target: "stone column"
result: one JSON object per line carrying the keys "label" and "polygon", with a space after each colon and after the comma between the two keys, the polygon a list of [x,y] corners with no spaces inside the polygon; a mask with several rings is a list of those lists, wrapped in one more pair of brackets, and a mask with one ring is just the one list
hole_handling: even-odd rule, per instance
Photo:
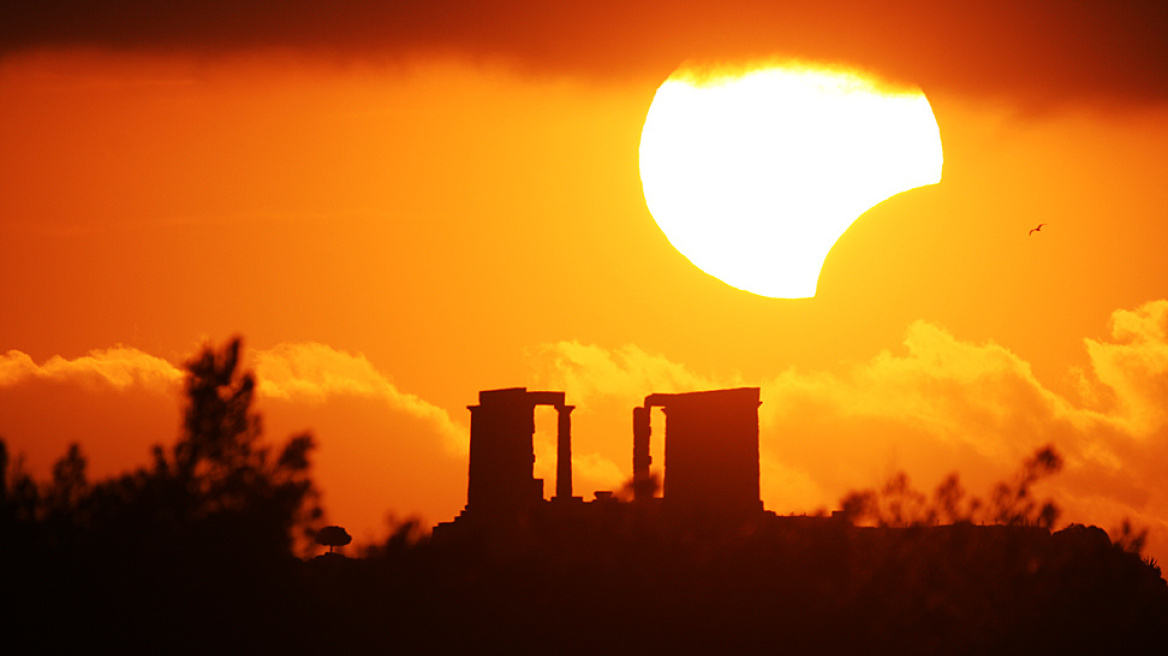
{"label": "stone column", "polygon": [[651,498],[653,493],[650,472],[651,459],[650,452],[651,419],[649,406],[635,407],[633,411],[633,483],[634,499],[639,500]]}
{"label": "stone column", "polygon": [[570,415],[575,406],[568,405],[556,406],[558,416],[557,439],[557,460],[556,497],[566,501],[571,499],[573,495],[572,472],[571,427]]}

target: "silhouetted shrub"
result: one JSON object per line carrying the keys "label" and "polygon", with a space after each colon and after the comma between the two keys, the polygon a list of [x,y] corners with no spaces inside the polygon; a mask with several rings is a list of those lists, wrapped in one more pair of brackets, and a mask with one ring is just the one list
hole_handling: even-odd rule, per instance
{"label": "silhouetted shrub", "polygon": [[931,500],[924,494],[912,488],[907,475],[902,472],[892,477],[880,491],[865,490],[848,493],[840,502],[845,517],[850,521],[885,527],[929,526],[967,522],[976,522],[1012,526],[1038,526],[1051,530],[1061,512],[1052,501],[1038,502],[1033,498],[1032,487],[1038,481],[1059,471],[1062,466],[1062,457],[1050,446],[1045,446],[1025,461],[1012,481],[999,483],[994,489],[989,504],[974,496],[963,502],[965,492],[956,473],[951,474],[939,484]]}
{"label": "silhouetted shrub", "polygon": [[341,547],[351,543],[352,539],[345,529],[339,526],[332,525],[321,528],[315,535],[315,543],[329,547],[329,553],[333,553],[335,547]]}

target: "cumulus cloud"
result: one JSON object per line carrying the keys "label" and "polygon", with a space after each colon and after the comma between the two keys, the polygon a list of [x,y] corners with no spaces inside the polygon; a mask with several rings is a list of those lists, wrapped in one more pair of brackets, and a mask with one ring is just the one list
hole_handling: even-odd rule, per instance
{"label": "cumulus cloud", "polygon": [[182,379],[182,371],[167,361],[135,349],[120,346],[114,348],[93,350],[88,354],[71,360],[55,355],[42,365],[37,365],[29,355],[12,349],[0,357],[0,388],[13,386],[31,379],[78,382],[88,385],[103,385],[118,390],[124,390],[135,387],[172,392]]}
{"label": "cumulus cloud", "polygon": [[540,347],[531,355],[532,362],[538,368],[537,375],[562,390],[583,409],[606,398],[614,398],[623,403],[638,405],[648,393],[690,391],[726,383],[696,374],[683,365],[671,361],[663,356],[648,353],[633,344],[612,350],[573,341],[566,341]]}
{"label": "cumulus cloud", "polygon": [[764,399],[773,401],[764,415],[770,422],[782,422],[782,409],[809,403],[828,407],[831,413],[841,416],[886,419],[931,434],[940,440],[964,442],[987,457],[1017,459],[1033,450],[1048,434],[1051,426],[1067,422],[1080,423],[1088,418],[1064,399],[1044,387],[1034,376],[1029,364],[1007,349],[992,342],[980,345],[962,342],[940,327],[919,320],[909,327],[903,342],[904,353],[883,352],[842,378],[805,377],[791,372],[770,382]]}
{"label": "cumulus cloud", "polygon": [[[285,343],[266,350],[254,350],[247,354],[254,366],[258,397],[301,403],[322,403],[337,397],[373,398],[385,403],[389,412],[406,414],[432,427],[453,454],[464,454],[467,449],[466,430],[451,420],[446,411],[415,396],[399,390],[361,354],[353,355],[319,343]],[[119,346],[114,348],[94,350],[73,360],[55,355],[39,366],[28,354],[12,350],[0,356],[0,389],[35,380],[76,383],[122,391],[134,389],[167,393],[178,393],[185,372],[180,366],[134,348]]]}
{"label": "cumulus cloud", "polygon": [[[691,391],[748,385],[761,386],[760,439],[763,499],[769,507],[780,512],[830,507],[848,490],[878,483],[871,468],[893,453],[891,466],[934,481],[955,469],[965,476],[971,492],[985,494],[967,481],[971,478],[986,486],[1009,475],[1035,449],[1051,443],[1066,457],[1067,469],[1048,485],[1051,492],[1066,510],[1065,520],[1097,522],[1114,528],[1124,516],[1153,527],[1153,545],[1168,542],[1168,484],[1157,463],[1168,462],[1168,417],[1162,408],[1168,385],[1168,301],[1156,301],[1134,309],[1114,312],[1110,341],[1085,340],[1092,370],[1084,379],[1090,398],[1112,398],[1107,406],[1070,399],[1051,390],[1035,377],[1028,362],[996,342],[970,343],[931,323],[919,321],[908,327],[901,348],[883,352],[843,373],[785,371],[763,380],[715,379],[632,346],[611,350],[569,342],[546,346],[542,377],[547,386],[565,390],[571,403],[606,403],[628,409],[650,392]],[[632,439],[629,427],[613,425],[606,428],[625,449]]]}
{"label": "cumulus cloud", "polygon": [[468,446],[467,430],[453,421],[445,410],[400,390],[372,365],[363,354],[350,354],[319,343],[286,343],[267,350],[253,352],[257,382],[257,391],[262,396],[286,401],[320,403],[333,396],[352,396],[378,399],[384,402],[390,411],[409,415],[427,423],[443,438],[448,449],[457,454],[466,454]]}
{"label": "cumulus cloud", "polygon": [[330,2],[273,3],[262,0],[176,1],[151,5],[131,0],[96,3],[79,0],[18,0],[0,6],[0,53],[64,47],[101,48],[123,51],[183,52],[203,55],[271,48],[364,59],[438,53],[503,58],[533,70],[594,76],[663,75],[686,58],[776,54],[858,63],[930,88],[947,87],[969,92],[1055,100],[1096,96],[1162,101],[1168,93],[1168,10],[1157,0],[1070,4],[1053,0],[1023,3],[996,0],[948,2],[918,0],[890,3],[838,0],[815,4],[787,1],[730,0],[689,2],[601,0],[548,3],[529,0],[502,0],[486,3],[463,0],[337,0]]}
{"label": "cumulus cloud", "polygon": [[1114,419],[1123,425],[1130,434],[1140,437],[1152,435],[1164,427],[1166,419],[1164,402],[1168,395],[1168,299],[1147,303],[1134,311],[1120,310],[1112,314],[1111,322],[1112,342],[1105,343],[1087,339],[1086,343],[1096,377],[1100,383],[1111,390],[1117,406],[1114,410]]}

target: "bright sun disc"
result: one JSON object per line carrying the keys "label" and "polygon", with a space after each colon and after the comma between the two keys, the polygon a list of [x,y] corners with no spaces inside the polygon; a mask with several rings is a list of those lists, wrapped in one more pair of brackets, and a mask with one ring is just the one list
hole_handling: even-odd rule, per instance
{"label": "bright sun disc", "polygon": [[640,147],[640,170],[648,210],[675,248],[701,269],[735,287],[764,296],[792,298],[814,297],[821,266],[834,243],[853,221],[881,200],[910,189],[940,182],[943,160],[939,129],[928,101],[919,89],[888,89],[856,73],[787,64],[771,64],[749,70],[711,72],[680,68],[657,91],[645,121]]}

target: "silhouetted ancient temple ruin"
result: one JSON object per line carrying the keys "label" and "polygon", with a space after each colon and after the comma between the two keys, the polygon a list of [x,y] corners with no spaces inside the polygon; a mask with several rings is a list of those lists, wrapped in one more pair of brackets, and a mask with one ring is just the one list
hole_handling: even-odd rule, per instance
{"label": "silhouetted ancient temple ruin", "polygon": [[[655,506],[670,517],[703,522],[743,521],[764,513],[759,491],[759,431],[758,426],[759,388],[740,388],[686,393],[650,394],[633,412],[633,453],[632,472],[633,504]],[[435,526],[435,537],[441,539],[463,528],[523,525],[533,516],[558,507],[573,517],[585,517],[590,505],[615,503],[610,491],[596,491],[596,500],[587,504],[578,496],[572,496],[571,406],[566,404],[564,391],[530,391],[520,387],[479,392],[479,404],[472,405],[467,504],[458,519]],[[558,413],[555,497],[545,502],[543,480],[534,477],[534,413],[537,406],[552,406]],[[651,409],[660,407],[665,414],[663,495],[656,498],[656,485],[650,473]]]}

